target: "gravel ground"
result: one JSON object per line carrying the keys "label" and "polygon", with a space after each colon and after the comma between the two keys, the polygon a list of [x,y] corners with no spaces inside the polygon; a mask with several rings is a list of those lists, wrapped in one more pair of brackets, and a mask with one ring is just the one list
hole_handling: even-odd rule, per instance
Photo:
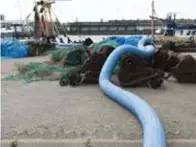
{"label": "gravel ground", "polygon": [[[142,131],[138,122],[135,117],[122,107],[109,99],[100,92],[98,85],[84,85],[73,88],[74,87],[60,87],[57,81],[53,82],[47,81],[37,82],[26,84],[22,81],[2,81],[1,103],[2,105],[2,123],[1,134],[2,139],[11,139],[15,137],[25,139],[43,138],[46,139],[83,139],[85,138],[102,139],[131,140],[142,139]],[[196,139],[196,85],[192,84],[179,84],[174,79],[170,79],[164,82],[163,86],[159,89],[155,90],[147,88],[131,88],[127,89],[138,95],[149,103],[157,112],[165,126],[168,139]],[[48,57],[38,57],[34,58],[3,60],[1,64],[2,66],[2,76],[14,71],[14,63],[17,61],[23,62],[32,61],[43,61],[48,59]]]}

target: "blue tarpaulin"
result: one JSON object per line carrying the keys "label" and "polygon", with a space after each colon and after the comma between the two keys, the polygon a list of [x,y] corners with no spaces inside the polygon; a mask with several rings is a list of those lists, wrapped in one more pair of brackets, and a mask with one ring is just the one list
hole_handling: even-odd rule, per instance
{"label": "blue tarpaulin", "polygon": [[144,37],[140,35],[136,36],[124,37],[114,36],[108,37],[107,40],[112,40],[117,42],[115,43],[118,43],[120,45],[126,45],[124,44],[130,45],[137,46],[139,41]]}
{"label": "blue tarpaulin", "polygon": [[8,40],[1,42],[1,56],[5,58],[19,58],[26,57],[28,56],[28,52],[29,48],[28,46],[22,43],[17,40]]}

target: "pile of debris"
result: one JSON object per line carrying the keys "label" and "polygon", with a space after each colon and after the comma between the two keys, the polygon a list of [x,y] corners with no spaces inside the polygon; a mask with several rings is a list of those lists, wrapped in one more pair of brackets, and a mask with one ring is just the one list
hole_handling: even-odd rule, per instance
{"label": "pile of debris", "polygon": [[196,59],[190,55],[184,55],[178,54],[172,51],[160,48],[155,54],[154,57],[154,62],[153,66],[154,68],[158,68],[165,72],[167,72],[170,74],[164,78],[168,78],[171,76],[173,76],[178,82],[183,83],[196,83]]}
{"label": "pile of debris", "polygon": [[[196,59],[190,55],[186,55],[182,56],[177,54],[172,51],[160,49],[154,55],[152,60],[148,62],[139,56],[131,54],[124,55],[119,62],[117,66],[116,71],[114,71],[114,78],[113,82],[118,85],[125,87],[147,86],[153,88],[157,88],[161,86],[164,80],[172,76],[177,79],[178,82],[183,83],[196,83]],[[107,46],[103,46],[99,53],[95,53],[90,56],[88,62],[82,67],[78,70],[73,71],[69,73],[68,80],[60,79],[60,85],[63,86],[69,84],[73,86],[78,85],[82,83],[98,83],[98,80],[101,69],[107,58],[111,52],[112,47]],[[166,73],[168,73],[167,75],[166,77]]]}
{"label": "pile of debris", "polygon": [[[25,79],[28,79],[28,81],[47,80],[59,80],[59,84],[62,86],[70,85],[74,86],[87,83],[98,83],[99,75],[104,64],[108,57],[115,48],[119,46],[128,41],[132,44],[136,45],[141,38],[137,37],[135,38],[133,37],[126,40],[123,38],[110,38],[97,43],[90,42],[90,43],[80,46],[76,46],[64,49],[60,49],[50,52],[52,55],[51,60],[43,63],[28,63],[25,67],[25,72],[20,72],[18,77]],[[147,86],[153,88],[157,88],[161,86],[165,80],[172,76],[177,79],[178,82],[185,83],[196,83],[196,59],[189,55],[180,55],[166,48],[159,48],[155,53],[152,59],[147,61],[143,58],[139,56],[132,54],[127,54],[121,57],[121,58],[113,72],[112,82],[120,86],[125,87]],[[50,77],[55,75],[55,78],[50,78]]]}
{"label": "pile of debris", "polygon": [[166,49],[176,52],[196,52],[196,43],[188,43],[190,42],[179,43],[171,41],[170,41],[163,43],[162,46],[165,50]]}

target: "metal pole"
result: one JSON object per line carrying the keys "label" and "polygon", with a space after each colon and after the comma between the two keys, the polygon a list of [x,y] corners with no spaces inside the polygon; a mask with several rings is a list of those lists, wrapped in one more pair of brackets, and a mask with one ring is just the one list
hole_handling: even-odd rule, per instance
{"label": "metal pole", "polygon": [[152,14],[151,27],[151,34],[154,39],[154,0],[152,0]]}
{"label": "metal pole", "polygon": [[20,0],[18,0],[19,11],[20,15],[20,21],[22,21],[22,15],[20,3]]}

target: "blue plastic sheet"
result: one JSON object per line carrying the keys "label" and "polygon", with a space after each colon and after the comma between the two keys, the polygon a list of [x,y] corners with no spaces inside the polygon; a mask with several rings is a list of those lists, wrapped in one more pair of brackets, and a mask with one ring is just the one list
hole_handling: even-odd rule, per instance
{"label": "blue plastic sheet", "polygon": [[113,37],[109,37],[108,40],[112,40],[117,42],[116,43],[120,44],[118,45],[123,45],[125,41],[125,37],[111,36]]}
{"label": "blue plastic sheet", "polygon": [[1,42],[1,56],[5,58],[19,58],[26,57],[28,56],[28,52],[29,48],[28,46],[22,43],[17,40],[8,40]]}
{"label": "blue plastic sheet", "polygon": [[135,46],[137,46],[139,42],[142,38],[144,36],[139,35],[137,36],[124,37],[114,36],[108,37],[107,40],[112,40],[117,42],[115,43],[118,43],[120,45],[124,45],[125,44]]}

